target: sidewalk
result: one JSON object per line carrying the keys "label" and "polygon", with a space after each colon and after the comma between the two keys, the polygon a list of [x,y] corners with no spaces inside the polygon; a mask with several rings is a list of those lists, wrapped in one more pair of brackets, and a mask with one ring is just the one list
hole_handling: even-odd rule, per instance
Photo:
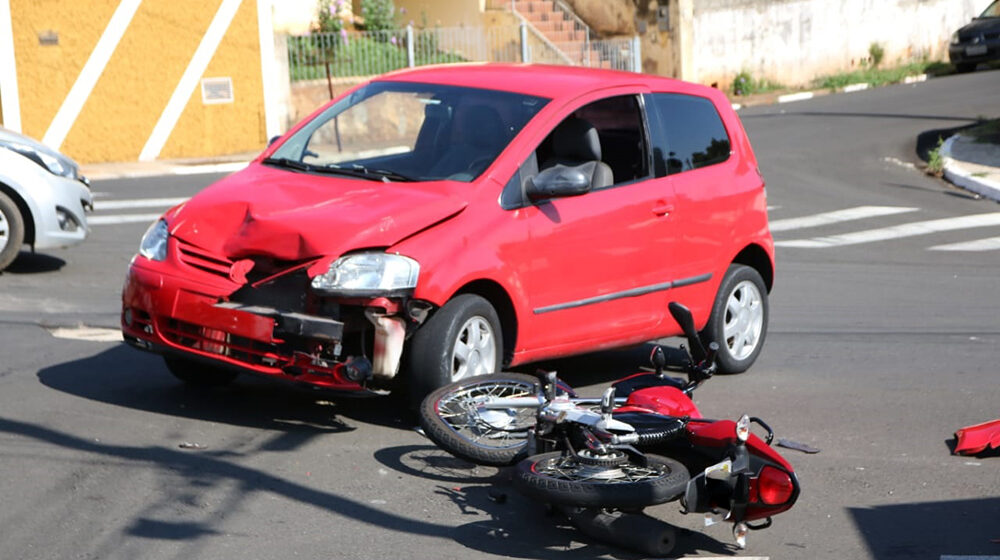
{"label": "sidewalk", "polygon": [[231,173],[244,168],[253,159],[260,153],[256,152],[200,159],[161,160],[148,162],[120,162],[80,164],[80,173],[90,180],[100,180],[145,177],[171,175],[182,175],[206,173]]}
{"label": "sidewalk", "polygon": [[982,142],[970,137],[959,134],[948,138],[939,150],[944,162],[943,172],[946,180],[965,189],[996,201],[1000,201],[1000,145],[996,142]]}

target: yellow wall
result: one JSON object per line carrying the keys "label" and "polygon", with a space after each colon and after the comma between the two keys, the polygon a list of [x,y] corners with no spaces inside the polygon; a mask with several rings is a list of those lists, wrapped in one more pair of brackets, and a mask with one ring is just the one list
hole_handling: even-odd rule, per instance
{"label": "yellow wall", "polygon": [[[136,161],[220,5],[221,0],[143,0],[60,148],[80,162]],[[234,19],[161,152],[159,158],[201,157],[260,150],[266,143],[256,0],[243,0]],[[43,137],[119,4],[118,0],[11,0],[23,132],[38,139]],[[200,81],[204,77],[232,77],[235,103],[202,104]],[[59,45],[39,45],[39,34],[51,31],[58,33]]]}

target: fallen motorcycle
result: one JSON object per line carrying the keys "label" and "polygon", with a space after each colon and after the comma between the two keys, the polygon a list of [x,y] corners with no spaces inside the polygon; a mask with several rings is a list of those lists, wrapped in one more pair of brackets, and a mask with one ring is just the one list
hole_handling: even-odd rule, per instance
{"label": "fallen motorcycle", "polygon": [[[650,356],[655,370],[638,373],[615,382],[599,399],[581,398],[552,372],[535,377],[510,372],[467,378],[442,387],[425,397],[419,411],[421,426],[428,437],[449,453],[477,464],[499,466],[516,465],[514,484],[525,496],[558,507],[580,529],[593,537],[654,555],[668,554],[676,540],[675,528],[641,513],[645,507],[678,500],[682,513],[705,513],[706,526],[723,521],[731,522],[737,545],[744,548],[748,531],[769,527],[773,516],[792,508],[801,490],[792,466],[770,446],[774,433],[761,419],[744,415],[737,421],[703,419],[689,395],[715,372],[716,343],[705,349],[696,331],[690,311],[679,303],[670,303],[670,312],[684,330],[689,345],[686,363],[687,380],[667,375],[664,351],[658,345]],[[766,434],[763,439],[750,431],[754,423]]]}

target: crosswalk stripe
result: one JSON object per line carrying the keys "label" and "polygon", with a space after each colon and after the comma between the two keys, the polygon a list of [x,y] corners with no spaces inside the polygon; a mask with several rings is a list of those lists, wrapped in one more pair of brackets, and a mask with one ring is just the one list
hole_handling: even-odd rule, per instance
{"label": "crosswalk stripe", "polygon": [[144,222],[149,223],[163,215],[160,212],[155,214],[133,214],[102,216],[89,216],[87,220],[88,226],[101,225],[108,225],[132,223]]}
{"label": "crosswalk stripe", "polygon": [[1000,237],[993,237],[973,241],[958,243],[933,246],[928,250],[951,251],[985,251],[1000,250]]}
{"label": "crosswalk stripe", "polygon": [[177,197],[175,198],[154,198],[121,200],[110,200],[106,201],[98,200],[95,206],[95,211],[113,210],[133,208],[146,208],[159,207],[168,208],[186,201],[189,197]]}
{"label": "crosswalk stripe", "polygon": [[911,212],[919,210],[918,208],[881,206],[862,206],[853,208],[823,213],[810,216],[771,221],[770,228],[772,232],[785,231],[827,225],[840,222],[858,220],[867,218],[892,215]]}
{"label": "crosswalk stripe", "polygon": [[855,232],[846,234],[805,239],[781,241],[776,241],[774,246],[783,247],[806,248],[822,248],[860,244],[929,234],[947,231],[1000,225],[1000,212],[954,218],[950,218],[916,222],[889,227]]}

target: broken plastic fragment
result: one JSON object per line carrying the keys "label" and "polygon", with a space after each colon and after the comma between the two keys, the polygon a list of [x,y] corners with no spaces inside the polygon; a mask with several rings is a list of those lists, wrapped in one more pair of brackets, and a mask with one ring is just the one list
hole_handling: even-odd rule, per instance
{"label": "broken plastic fragment", "polygon": [[954,451],[955,454],[969,455],[976,455],[990,449],[1000,449],[1000,419],[991,421],[975,425],[962,428],[955,432],[955,436],[957,441]]}
{"label": "broken plastic fragment", "polygon": [[787,439],[779,438],[777,442],[778,446],[799,451],[806,453],[813,454],[820,452],[820,449],[810,446],[806,444]]}

